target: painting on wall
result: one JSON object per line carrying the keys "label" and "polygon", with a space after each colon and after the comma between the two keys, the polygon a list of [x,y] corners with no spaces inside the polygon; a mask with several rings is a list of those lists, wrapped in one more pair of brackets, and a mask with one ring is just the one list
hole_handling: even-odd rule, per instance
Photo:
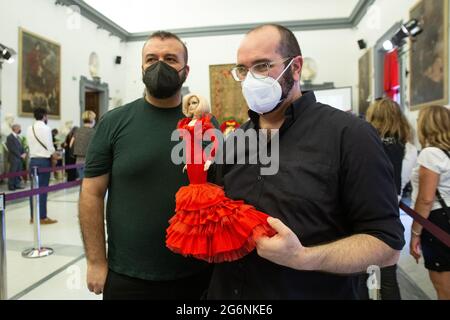
{"label": "painting on wall", "polygon": [[410,59],[410,104],[412,110],[416,110],[428,105],[448,103],[448,0],[422,0],[410,10],[410,19],[417,19],[423,27],[423,33],[417,36],[415,40],[411,42]]}
{"label": "painting on wall", "polygon": [[61,90],[60,86],[61,58],[61,48],[59,44],[20,28],[19,33],[19,115],[24,116],[32,116],[34,108],[41,107],[47,109],[49,118],[60,119],[60,98]]}
{"label": "painting on wall", "polygon": [[221,65],[212,65],[209,67],[210,77],[210,86],[211,104],[212,112],[218,120],[221,123],[232,118],[236,120],[241,124],[248,120],[248,108],[242,93],[241,83],[234,80],[230,71],[236,64],[223,64]]}
{"label": "painting on wall", "polygon": [[368,108],[372,99],[372,95],[371,91],[372,87],[372,51],[370,48],[359,60],[359,85],[358,111],[360,115],[364,115]]}

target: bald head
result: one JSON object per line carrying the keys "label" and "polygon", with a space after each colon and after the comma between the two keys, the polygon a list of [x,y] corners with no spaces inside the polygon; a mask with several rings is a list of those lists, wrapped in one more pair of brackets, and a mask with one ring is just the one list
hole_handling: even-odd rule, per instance
{"label": "bald head", "polygon": [[303,56],[298,42],[295,36],[292,31],[280,25],[274,24],[266,24],[257,27],[251,30],[247,33],[246,38],[250,36],[258,36],[262,38],[266,37],[272,40],[276,39],[277,41],[275,49],[277,53],[281,56],[286,57],[292,57]]}
{"label": "bald head", "polygon": [[260,26],[248,32],[242,41],[238,50],[236,69],[252,71],[252,67],[267,66],[266,76],[276,80],[280,83],[282,90],[283,107],[301,96],[300,85],[301,72],[303,61],[300,48],[296,38],[290,30],[278,25],[269,24]]}

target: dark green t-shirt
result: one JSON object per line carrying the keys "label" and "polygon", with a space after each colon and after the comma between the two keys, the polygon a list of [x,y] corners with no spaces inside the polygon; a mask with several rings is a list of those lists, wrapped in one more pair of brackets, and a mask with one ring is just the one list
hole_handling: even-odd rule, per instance
{"label": "dark green t-shirt", "polygon": [[175,205],[175,194],[181,186],[188,184],[187,174],[182,172],[183,165],[175,165],[171,160],[172,147],[179,142],[171,142],[171,134],[176,128],[178,122],[183,116],[181,106],[171,109],[162,109],[151,105],[143,98],[109,112],[102,119],[89,146],[86,160],[85,177],[95,177],[110,173],[106,214],[108,239],[108,264],[113,271],[132,277],[149,280],[160,281],[178,279],[198,273],[207,267],[206,263],[172,253],[165,245],[165,237],[169,219],[174,215]]}

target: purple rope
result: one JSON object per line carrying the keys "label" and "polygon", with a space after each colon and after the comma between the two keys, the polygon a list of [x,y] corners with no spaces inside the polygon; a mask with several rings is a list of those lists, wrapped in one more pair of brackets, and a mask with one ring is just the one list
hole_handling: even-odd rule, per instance
{"label": "purple rope", "polygon": [[19,192],[7,194],[5,196],[5,201],[10,201],[19,199],[23,198],[27,198],[35,195],[48,193],[51,192],[62,190],[75,187],[81,185],[81,180],[77,180],[70,182],[62,183],[46,187],[42,187],[37,189],[33,189]]}

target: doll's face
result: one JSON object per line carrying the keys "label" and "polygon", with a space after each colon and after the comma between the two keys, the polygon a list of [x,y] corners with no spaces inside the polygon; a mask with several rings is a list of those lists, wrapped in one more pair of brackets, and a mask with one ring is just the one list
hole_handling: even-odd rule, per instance
{"label": "doll's face", "polygon": [[195,96],[194,96],[190,98],[188,102],[188,111],[193,114],[195,114],[196,109],[199,107],[199,99]]}

